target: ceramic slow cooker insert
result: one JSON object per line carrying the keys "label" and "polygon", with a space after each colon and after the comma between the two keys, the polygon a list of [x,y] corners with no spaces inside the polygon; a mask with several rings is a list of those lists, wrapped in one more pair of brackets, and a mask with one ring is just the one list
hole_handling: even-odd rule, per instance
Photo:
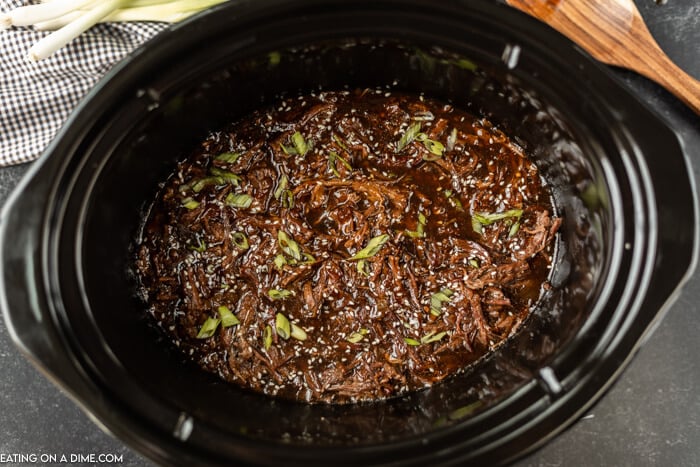
{"label": "ceramic slow cooker insert", "polygon": [[[274,465],[383,464],[420,465],[506,463],[538,446],[569,424],[599,397],[633,354],[695,262],[695,199],[682,151],[673,132],[614,81],[605,70],[563,37],[506,6],[490,2],[266,0],[229,2],[163,33],[114,69],[85,99],[44,155],[24,179],[2,216],[2,308],[15,341],[50,378],[70,393],[105,428],[148,457],[167,464],[267,464]],[[433,388],[390,400],[354,405],[311,405],[274,399],[230,385],[186,362],[150,324],[133,275],[134,248],[148,204],[164,178],[205,134],[281,97],[312,91],[378,86],[437,98],[489,119],[531,154],[553,191],[553,201],[563,221],[549,290],[517,333],[490,356]]]}

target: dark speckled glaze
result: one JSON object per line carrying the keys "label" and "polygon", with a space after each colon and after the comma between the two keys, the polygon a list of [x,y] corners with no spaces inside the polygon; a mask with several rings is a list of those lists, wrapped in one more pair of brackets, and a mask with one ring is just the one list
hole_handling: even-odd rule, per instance
{"label": "dark speckled glaze", "polygon": [[[280,2],[231,3],[161,36],[110,75],[91,95],[39,164],[35,164],[3,215],[3,309],[16,342],[116,435],[150,458],[163,463],[219,463],[235,459],[241,464],[326,464],[342,459],[349,463],[502,463],[523,455],[568,425],[598,397],[634,351],[695,261],[695,197],[675,134],[588,58],[558,36],[505,7],[486,2],[434,4],[430,2]],[[410,399],[338,410],[319,411],[304,405],[284,404],[227,390],[147,344],[152,336],[138,332],[123,263],[144,202],[160,175],[170,170],[177,150],[233,108],[237,113],[262,104],[282,90],[346,81],[380,83],[398,78],[406,89],[419,89],[441,98],[468,99],[475,109],[508,128],[537,156],[555,190],[555,204],[571,214],[552,293],[517,340],[473,373]],[[378,30],[409,45],[413,58],[382,52],[375,40],[348,46],[343,35],[371,35]],[[290,50],[288,66],[269,71],[266,53],[311,40],[329,45],[324,54],[305,55],[303,49]],[[522,45],[518,65],[509,70],[501,60],[506,45]],[[443,55],[445,51],[467,56],[480,66],[476,71],[457,66]],[[233,406],[221,405],[220,400],[235,399]],[[196,46],[206,38],[207,50]]]}

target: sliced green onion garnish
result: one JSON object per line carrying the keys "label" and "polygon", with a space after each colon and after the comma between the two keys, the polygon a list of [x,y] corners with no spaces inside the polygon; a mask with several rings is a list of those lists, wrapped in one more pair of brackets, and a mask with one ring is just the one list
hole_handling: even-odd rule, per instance
{"label": "sliced green onion garnish", "polygon": [[349,258],[349,260],[354,260],[365,259],[373,256],[377,254],[383,245],[387,242],[389,238],[389,234],[383,234],[370,239],[366,247],[356,253],[356,254]]}
{"label": "sliced green onion garnish", "polygon": [[286,340],[290,338],[291,332],[291,327],[288,318],[281,313],[277,313],[275,323],[276,331],[277,335]]}
{"label": "sliced green onion garnish", "polygon": [[282,251],[296,260],[299,261],[302,259],[302,253],[298,243],[291,238],[284,231],[280,230],[278,233],[278,244]]}
{"label": "sliced green onion garnish", "polygon": [[396,151],[397,153],[403,150],[407,146],[416,140],[417,135],[420,133],[421,126],[421,122],[416,122],[408,127],[406,131],[399,140],[397,144]]}
{"label": "sliced green onion garnish", "polygon": [[448,415],[448,419],[452,420],[456,420],[461,419],[469,415],[474,412],[477,408],[481,406],[481,401],[477,401],[473,403],[459,408],[453,411]]}
{"label": "sliced green onion garnish", "polygon": [[287,208],[293,208],[294,206],[294,196],[292,191],[290,190],[284,190],[282,193],[280,202],[281,200],[282,207]]}
{"label": "sliced green onion garnish", "polygon": [[346,338],[346,340],[352,343],[356,343],[361,341],[364,337],[365,335],[369,334],[369,330],[365,328],[360,328],[359,332],[355,332]]}
{"label": "sliced green onion garnish", "polygon": [[439,159],[443,155],[445,148],[443,144],[438,141],[434,140],[428,138],[427,134],[423,133],[418,133],[416,136],[416,141],[422,142],[426,149],[431,152],[434,156],[424,156],[423,160],[429,161],[433,161]]}
{"label": "sliced green onion garnish", "polygon": [[272,343],[272,329],[270,325],[267,325],[264,330],[263,335],[263,341],[265,350],[269,349],[271,347]]}
{"label": "sliced green onion garnish", "polygon": [[277,269],[282,270],[283,266],[287,264],[287,261],[283,254],[279,254],[274,258],[274,263],[277,268]]}
{"label": "sliced green onion garnish", "polygon": [[193,246],[191,245],[190,244],[189,249],[202,253],[202,252],[206,251],[207,247],[206,243],[200,238],[198,238],[198,242],[197,246]]}
{"label": "sliced green onion garnish", "polygon": [[307,253],[302,253],[303,259],[303,261],[301,261],[301,264],[312,264],[316,262],[316,260],[311,254]]}
{"label": "sliced green onion garnish", "polygon": [[443,193],[453,207],[454,207],[460,211],[464,211],[464,208],[459,198],[455,197],[453,191],[451,190],[445,190]]}
{"label": "sliced green onion garnish", "polygon": [[273,300],[282,300],[287,298],[293,295],[293,292],[289,290],[283,289],[272,289],[268,291],[268,296]]}
{"label": "sliced green onion garnish", "polygon": [[280,144],[280,148],[282,149],[285,154],[290,155],[296,155],[297,153],[295,148],[291,146],[287,146],[283,144]]}
{"label": "sliced green onion garnish", "polygon": [[[472,228],[477,233],[482,234],[483,230],[482,226],[491,224],[500,220],[512,218],[516,219],[516,224],[519,224],[519,220],[523,213],[523,209],[513,209],[499,213],[477,213],[472,214]],[[517,233],[518,226],[513,234]],[[510,230],[514,230],[512,226]]]}
{"label": "sliced green onion garnish", "polygon": [[362,259],[357,262],[357,269],[358,273],[362,275],[367,277],[369,276],[369,272],[367,268],[368,266],[366,260]]}
{"label": "sliced green onion garnish", "polygon": [[411,346],[418,346],[422,344],[417,340],[412,338],[406,337],[404,339],[405,343]]}
{"label": "sliced green onion garnish", "polygon": [[247,236],[242,232],[236,232],[232,233],[232,240],[235,246],[242,250],[246,250],[249,248],[249,244]]}
{"label": "sliced green onion garnish", "polygon": [[281,145],[282,150],[289,155],[294,155],[305,156],[310,149],[311,149],[311,145],[306,141],[299,131],[296,131],[291,137],[292,146]]}
{"label": "sliced green onion garnish", "polygon": [[307,334],[305,330],[299,326],[293,323],[291,323],[291,331],[290,333],[291,337],[297,340],[303,341],[307,339]]}
{"label": "sliced green onion garnish", "polygon": [[227,328],[236,325],[240,324],[239,320],[231,311],[228,307],[224,306],[220,306],[216,309],[220,317],[222,327]]}
{"label": "sliced green onion garnish", "polygon": [[361,341],[364,337],[361,333],[357,332],[355,332],[346,338],[346,340],[352,343],[357,343]]}
{"label": "sliced green onion garnish", "polygon": [[515,236],[519,230],[520,226],[520,223],[521,222],[517,221],[510,227],[508,236],[511,238]]}
{"label": "sliced green onion garnish", "polygon": [[221,321],[220,319],[208,317],[200,329],[196,337],[198,339],[205,339],[209,338],[213,336]]}
{"label": "sliced green onion garnish", "polygon": [[416,141],[422,142],[426,149],[434,155],[432,156],[428,156],[424,157],[424,160],[432,161],[442,157],[445,150],[444,145],[438,141],[434,140],[428,138],[427,134],[421,132],[421,122],[419,121],[409,126],[397,144],[396,151],[397,153],[413,142]]}
{"label": "sliced green onion garnish", "polygon": [[216,167],[210,167],[210,171],[213,176],[219,177],[235,186],[239,186],[240,180],[241,182],[241,177],[231,172],[220,169]]}
{"label": "sliced green onion garnish", "polygon": [[434,293],[431,297],[430,306],[430,313],[435,316],[439,316],[442,311],[442,304],[449,301],[454,292],[448,288],[443,288],[438,292]]}
{"label": "sliced green onion garnish", "polygon": [[242,209],[248,208],[252,205],[253,199],[250,195],[246,194],[240,194],[230,193],[226,196],[225,201],[226,205],[233,207],[240,208],[244,208]]}
{"label": "sliced green onion garnish", "polygon": [[205,187],[210,186],[217,186],[224,185],[228,182],[224,178],[217,176],[209,176],[211,177],[206,177],[195,181],[190,185],[192,189],[195,193],[201,192]]}
{"label": "sliced green onion garnish", "polygon": [[340,137],[335,134],[333,134],[332,138],[343,150],[349,153],[351,153],[350,152],[347,146]]}
{"label": "sliced green onion garnish", "polygon": [[337,169],[336,162],[337,160],[341,162],[349,171],[352,171],[352,167],[347,160],[340,156],[334,151],[330,151],[329,155],[328,164],[330,170],[336,177],[341,178],[341,176]]}
{"label": "sliced green onion garnish", "polygon": [[188,198],[183,199],[181,203],[184,208],[191,210],[195,209],[200,206],[200,202],[197,201],[192,198],[188,197]]}
{"label": "sliced green onion garnish", "polygon": [[472,215],[471,222],[473,231],[480,235],[484,234],[483,233],[483,229],[482,224],[478,219],[477,217],[473,216]]}
{"label": "sliced green onion garnish", "polygon": [[233,152],[225,152],[220,154],[215,157],[215,160],[227,163],[235,163],[239,158],[242,154],[243,153]]}
{"label": "sliced green onion garnish", "polygon": [[275,51],[276,52],[270,52],[268,55],[268,59],[270,67],[271,66],[275,66],[279,64],[281,60],[281,55],[280,53]]}
{"label": "sliced green onion garnish", "polygon": [[523,209],[512,209],[507,211],[499,213],[474,213],[473,217],[475,217],[484,225],[488,225],[500,220],[508,218],[520,218],[523,213]]}
{"label": "sliced green onion garnish", "polygon": [[447,331],[443,331],[441,332],[436,334],[433,332],[421,338],[420,342],[423,344],[439,341],[440,340],[447,335]]}
{"label": "sliced green onion garnish", "polygon": [[424,146],[434,155],[432,156],[424,156],[423,159],[427,161],[433,161],[438,159],[442,157],[445,150],[444,146],[441,142],[426,138],[423,142]]}
{"label": "sliced green onion garnish", "polygon": [[282,196],[285,190],[287,189],[289,181],[287,176],[285,175],[287,174],[282,174],[279,181],[277,185],[277,187],[274,193],[274,197],[279,200]]}
{"label": "sliced green onion garnish", "polygon": [[460,68],[467,70],[472,71],[476,70],[478,68],[476,64],[468,59],[462,58],[452,62],[452,63]]}
{"label": "sliced green onion garnish", "polygon": [[301,133],[297,131],[292,135],[291,140],[293,145],[296,150],[298,155],[305,156],[309,150],[311,146],[307,142],[301,134]]}
{"label": "sliced green onion garnish", "polygon": [[417,227],[416,231],[406,231],[406,234],[414,238],[421,238],[425,237],[425,227],[427,224],[427,220],[425,216],[422,212],[418,212],[418,220]]}

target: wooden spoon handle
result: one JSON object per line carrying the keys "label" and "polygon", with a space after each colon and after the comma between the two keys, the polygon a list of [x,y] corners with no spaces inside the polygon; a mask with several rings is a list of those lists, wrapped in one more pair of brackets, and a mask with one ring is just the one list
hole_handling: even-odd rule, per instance
{"label": "wooden spoon handle", "polygon": [[568,37],[582,47],[596,58],[608,64],[627,68],[643,75],[663,86],[700,115],[700,83],[676,66],[666,55],[653,38],[632,0],[506,0],[508,4],[543,21]]}
{"label": "wooden spoon handle", "polygon": [[[649,47],[645,48],[640,48],[638,52],[639,60],[622,65],[639,73],[656,82],[668,90],[692,109],[696,114],[700,115],[700,82],[689,75],[669,59],[652,38],[650,37]],[[653,51],[652,48],[656,48],[658,52]]]}

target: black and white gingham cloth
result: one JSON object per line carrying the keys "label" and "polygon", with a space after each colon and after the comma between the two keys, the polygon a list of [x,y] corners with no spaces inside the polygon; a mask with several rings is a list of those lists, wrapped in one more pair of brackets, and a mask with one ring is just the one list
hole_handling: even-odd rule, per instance
{"label": "black and white gingham cloth", "polygon": [[[35,63],[26,59],[27,52],[33,43],[48,34],[28,28],[13,28],[0,32],[0,167],[34,160],[41,154],[78,102],[97,81],[117,62],[143,43],[168,26],[164,23],[140,22],[136,23],[108,23],[95,26],[47,59]],[[0,0],[0,11],[6,12],[16,7],[37,2],[18,0]]]}

